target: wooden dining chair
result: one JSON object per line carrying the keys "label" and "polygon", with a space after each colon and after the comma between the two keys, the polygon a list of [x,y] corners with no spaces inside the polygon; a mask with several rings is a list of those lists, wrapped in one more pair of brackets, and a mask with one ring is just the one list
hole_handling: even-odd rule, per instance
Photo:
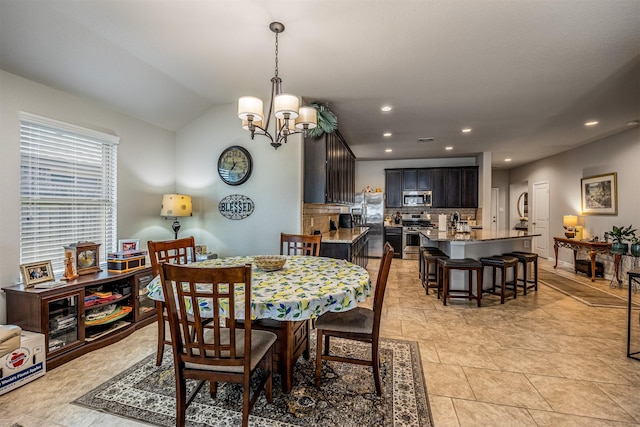
{"label": "wooden dining chair", "polygon": [[[377,396],[382,394],[380,381],[379,364],[379,332],[383,301],[388,277],[394,252],[390,244],[386,241],[381,260],[375,287],[373,310],[363,307],[359,307],[343,312],[327,312],[318,317],[315,324],[317,332],[317,347],[315,381],[316,387],[320,387],[321,381],[322,360],[344,362],[372,366]],[[330,355],[330,337],[335,337],[364,342],[371,344],[371,360],[360,359],[344,356]],[[323,338],[324,340],[324,352],[323,349]]]}
{"label": "wooden dining chair", "polygon": [[[272,402],[272,377],[273,351],[276,335],[270,331],[252,330],[251,321],[240,325],[235,316],[251,316],[251,265],[228,267],[207,268],[161,263],[161,278],[166,304],[172,343],[176,384],[176,426],[185,426],[185,411],[205,382],[209,383],[211,398],[215,398],[219,381],[243,384],[242,412],[242,426],[247,426],[249,414],[263,389],[268,402]],[[210,318],[203,318],[198,301],[206,300],[211,306]],[[257,388],[251,396],[250,383],[253,375],[259,366],[261,370]],[[201,381],[191,394],[187,397],[186,379]],[[222,306],[228,314],[225,318],[220,315]],[[179,315],[188,311],[190,315]]]}
{"label": "wooden dining chair", "polygon": [[280,240],[280,255],[297,255],[320,256],[320,249],[322,234],[312,235],[302,235],[281,233]]}
{"label": "wooden dining chair", "polygon": [[[164,241],[147,241],[147,247],[150,258],[152,270],[154,276],[160,275],[160,264],[163,262],[182,265],[195,261],[195,238],[192,236],[179,239]],[[171,342],[166,336],[166,322],[168,321],[166,311],[166,307],[164,301],[156,301],[156,306],[158,329],[158,340],[157,347],[156,366],[161,365],[163,357],[164,347],[165,344],[171,344]]]}

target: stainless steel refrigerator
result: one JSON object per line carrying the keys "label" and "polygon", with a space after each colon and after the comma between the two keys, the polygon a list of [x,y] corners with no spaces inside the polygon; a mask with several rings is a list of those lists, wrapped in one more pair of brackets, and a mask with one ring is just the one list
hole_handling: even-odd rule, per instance
{"label": "stainless steel refrigerator", "polygon": [[384,232],[383,226],[384,222],[384,197],[382,192],[364,192],[356,194],[355,199],[354,210],[360,209],[362,217],[362,225],[369,227],[369,248],[368,252],[370,257],[380,258],[382,256]]}

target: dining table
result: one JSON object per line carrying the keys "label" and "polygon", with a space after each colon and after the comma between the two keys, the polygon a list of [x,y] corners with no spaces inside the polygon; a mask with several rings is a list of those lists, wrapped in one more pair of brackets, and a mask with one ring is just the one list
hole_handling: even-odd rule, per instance
{"label": "dining table", "polygon": [[[274,349],[274,369],[282,375],[284,392],[289,393],[293,386],[293,371],[296,361],[301,356],[309,358],[310,319],[314,319],[327,312],[337,312],[351,310],[371,295],[371,281],[366,269],[345,260],[325,257],[294,255],[285,257],[287,262],[280,270],[266,271],[257,267],[253,256],[239,256],[202,260],[188,265],[199,267],[218,267],[252,265],[251,302],[251,312],[252,328],[273,331],[278,337]],[[158,301],[165,301],[160,279],[157,275],[147,286],[149,298]],[[198,309],[203,317],[214,317],[210,301],[203,300],[198,301]],[[239,319],[245,319],[244,307],[237,306],[235,316]],[[221,307],[220,317],[228,317],[227,308]],[[193,312],[193,307],[187,304],[187,310]],[[239,292],[243,292],[243,288],[239,286]]]}

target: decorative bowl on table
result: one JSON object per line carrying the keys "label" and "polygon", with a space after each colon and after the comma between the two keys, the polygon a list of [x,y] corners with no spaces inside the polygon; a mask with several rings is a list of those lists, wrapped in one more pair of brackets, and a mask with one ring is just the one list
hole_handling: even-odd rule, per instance
{"label": "decorative bowl on table", "polygon": [[267,255],[263,256],[255,256],[254,260],[256,267],[264,271],[274,271],[282,269],[286,262],[286,257],[278,255]]}

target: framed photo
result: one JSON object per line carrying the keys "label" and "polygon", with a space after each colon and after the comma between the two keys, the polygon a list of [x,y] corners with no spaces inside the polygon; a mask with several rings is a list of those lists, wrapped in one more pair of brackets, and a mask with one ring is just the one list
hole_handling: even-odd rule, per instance
{"label": "framed photo", "polygon": [[618,211],[617,188],[617,172],[606,174],[583,178],[581,180],[581,206],[583,215],[593,215],[597,214],[606,215],[617,215]]}
{"label": "framed photo", "polygon": [[126,251],[139,250],[139,239],[122,239],[118,241],[118,251],[123,252],[121,251]]}
{"label": "framed photo", "polygon": [[207,246],[205,245],[196,245],[195,248],[196,254],[202,255],[200,254],[206,254],[207,252]]}
{"label": "framed photo", "polygon": [[55,280],[51,262],[50,260],[48,261],[44,261],[24,264],[20,265],[24,286],[27,288],[32,287],[36,284]]}

